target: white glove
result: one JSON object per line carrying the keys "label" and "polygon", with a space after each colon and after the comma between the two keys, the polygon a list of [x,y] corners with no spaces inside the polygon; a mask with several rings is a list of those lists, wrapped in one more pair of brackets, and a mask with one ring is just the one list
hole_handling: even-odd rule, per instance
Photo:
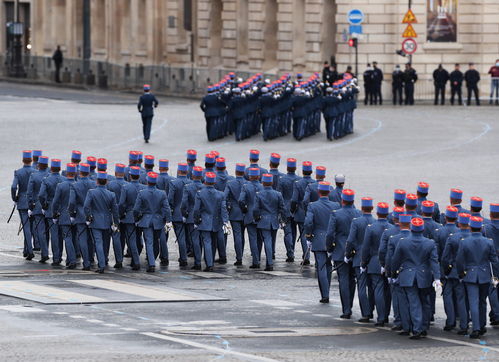
{"label": "white glove", "polygon": [[184,217],[182,217],[183,224],[184,223],[186,223],[187,219]]}
{"label": "white glove", "polygon": [[112,224],[111,227],[112,232],[115,233],[119,230],[119,228],[116,224]]}
{"label": "white glove", "polygon": [[350,259],[345,256],[344,257],[344,263],[348,263],[352,260]]}
{"label": "white glove", "polygon": [[432,285],[434,288],[437,293],[440,289],[441,289],[442,285],[440,280],[439,279],[435,279],[437,280],[433,281]]}
{"label": "white glove", "polygon": [[46,211],[44,209],[43,208],[41,211],[44,216]]}
{"label": "white glove", "polygon": [[88,226],[92,223],[90,221],[86,221],[86,225]]}
{"label": "white glove", "polygon": [[58,220],[56,219],[52,219],[53,223],[56,224],[58,223]]}
{"label": "white glove", "polygon": [[72,225],[73,223],[74,225],[75,219],[74,217],[70,217],[70,221]]}
{"label": "white glove", "polygon": [[165,225],[165,227],[168,229],[166,230],[170,230],[174,227],[173,226],[172,222],[167,222]]}
{"label": "white glove", "polygon": [[307,248],[311,248],[312,246],[312,242],[309,240],[305,241],[307,242]]}
{"label": "white glove", "polygon": [[385,274],[386,270],[384,267],[381,267],[381,274]]}
{"label": "white glove", "polygon": [[397,284],[399,280],[399,278],[392,278],[392,284]]}
{"label": "white glove", "polygon": [[387,278],[387,280],[389,284],[393,284],[393,279],[391,278]]}
{"label": "white glove", "polygon": [[360,270],[361,274],[365,272],[366,272],[366,268],[362,267],[360,267]]}
{"label": "white glove", "polygon": [[493,288],[494,286],[496,289],[499,284],[499,280],[497,278],[493,278],[492,281]]}
{"label": "white glove", "polygon": [[194,229],[197,229],[198,227],[198,225],[196,224],[194,224]]}
{"label": "white glove", "polygon": [[28,216],[31,217],[33,213],[31,209],[30,211],[28,208]]}

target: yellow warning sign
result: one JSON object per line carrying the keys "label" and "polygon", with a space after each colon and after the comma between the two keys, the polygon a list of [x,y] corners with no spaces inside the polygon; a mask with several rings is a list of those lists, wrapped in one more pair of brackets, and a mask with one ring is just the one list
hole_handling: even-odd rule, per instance
{"label": "yellow warning sign", "polygon": [[417,23],[417,20],[412,10],[410,8],[405,15],[403,19],[402,23],[406,24],[410,24]]}
{"label": "yellow warning sign", "polygon": [[407,38],[416,38],[417,36],[417,34],[414,29],[412,25],[410,24],[408,24],[405,30],[402,35],[402,37]]}

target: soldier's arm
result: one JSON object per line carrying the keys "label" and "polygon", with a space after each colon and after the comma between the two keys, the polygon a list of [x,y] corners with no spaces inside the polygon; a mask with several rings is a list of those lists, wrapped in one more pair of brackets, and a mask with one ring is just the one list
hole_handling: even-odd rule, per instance
{"label": "soldier's arm", "polygon": [[32,176],[34,174],[30,175],[28,183],[27,194],[28,205],[29,209],[33,210],[36,202],[36,200],[33,194],[34,180]]}
{"label": "soldier's arm", "polygon": [[76,193],[73,186],[71,184],[70,189],[69,200],[68,207],[68,211],[70,215],[75,215],[76,213]]}
{"label": "soldier's arm", "polygon": [[308,209],[306,213],[306,215],[304,223],[304,233],[307,237],[307,235],[312,235],[314,227],[314,215],[312,209]]}
{"label": "soldier's arm", "polygon": [[246,213],[247,211],[246,194],[246,188],[244,185],[242,188],[238,202],[241,209],[243,213]]}
{"label": "soldier's arm", "polygon": [[124,187],[120,195],[120,199],[118,204],[119,214],[122,216],[124,216],[126,211],[126,205],[127,197],[127,193],[125,188]]}
{"label": "soldier's arm", "polygon": [[348,258],[352,258],[354,255],[356,251],[356,246],[355,244],[357,232],[357,224],[356,222],[352,222],[348,237],[347,238],[345,246],[345,256]]}
{"label": "soldier's arm", "polygon": [[139,101],[137,105],[139,113],[140,111],[141,113],[143,105],[142,102],[142,96],[141,98],[140,96]]}
{"label": "soldier's arm", "polygon": [[90,192],[88,192],[85,199],[84,204],[84,211],[86,219],[87,220],[89,220],[91,218],[92,214],[92,193]]}
{"label": "soldier's arm", "polygon": [[14,176],[13,181],[11,187],[11,197],[14,202],[17,202],[17,196],[18,180],[17,173],[18,172],[14,171]]}
{"label": "soldier's arm", "polygon": [[462,244],[461,243],[458,249],[456,260],[456,266],[458,275],[461,280],[464,277],[465,273],[465,255],[464,248]]}
{"label": "soldier's arm", "polygon": [[389,240],[388,234],[385,229],[382,235],[380,244],[378,252],[378,256],[381,267],[385,267],[386,261],[386,256],[388,244],[388,240]]}
{"label": "soldier's arm", "polygon": [[156,97],[153,95],[153,101],[155,109],[157,106],[158,108],[159,103]]}
{"label": "soldier's arm", "polygon": [[437,248],[435,244],[434,243],[430,256],[430,262],[434,279],[439,280],[441,276],[440,274],[440,270],[438,261],[438,257]]}
{"label": "soldier's arm", "polygon": [[284,200],[282,194],[279,194],[279,212],[282,220],[285,221],[290,217],[289,212],[285,207],[284,204]]}
{"label": "soldier's arm", "polygon": [[181,212],[182,214],[186,219],[189,215],[188,216],[189,197],[189,193],[186,186],[185,188],[184,186],[183,192],[181,204]]}
{"label": "soldier's arm", "polygon": [[142,215],[142,197],[141,192],[139,192],[133,208],[133,211],[134,219],[137,221],[135,222],[139,221]]}
{"label": "soldier's arm", "polygon": [[199,191],[196,193],[193,211],[194,220],[195,224],[199,224],[201,220],[201,207],[202,205],[200,196]]}
{"label": "soldier's arm", "polygon": [[336,219],[334,211],[330,213],[330,215],[326,237],[327,246],[328,250],[333,250],[335,246],[336,228]]}
{"label": "soldier's arm", "polygon": [[399,241],[399,243],[395,249],[395,251],[391,260],[391,265],[392,277],[395,277],[395,274],[399,269],[401,265],[402,250],[401,249],[401,244]]}
{"label": "soldier's arm", "polygon": [[226,202],[225,197],[222,198],[221,207],[221,213],[223,222],[226,223],[229,221],[227,208],[226,206]]}
{"label": "soldier's arm", "polygon": [[172,219],[171,210],[169,206],[168,202],[166,198],[166,195],[162,194],[161,211],[163,220],[166,222],[171,222]]}
{"label": "soldier's arm", "polygon": [[38,194],[38,197],[43,209],[46,210],[46,207],[43,206],[47,206],[46,203],[46,185],[44,181],[43,180]]}
{"label": "soldier's arm", "polygon": [[370,246],[371,240],[371,229],[369,226],[366,230],[362,246],[361,255],[361,266],[366,267],[369,263],[371,257],[370,253],[371,245]]}
{"label": "soldier's arm", "polygon": [[307,185],[303,199],[302,204],[305,209],[307,209],[308,205],[310,201],[310,187]]}
{"label": "soldier's arm", "polygon": [[499,278],[499,259],[497,253],[495,249],[495,245],[491,239],[489,239],[489,260],[492,267],[493,277],[498,278]]}
{"label": "soldier's arm", "polygon": [[174,209],[174,205],[175,189],[175,183],[171,182],[170,185],[168,195],[168,201],[170,205],[170,208]]}
{"label": "soldier's arm", "polygon": [[115,193],[112,193],[111,202],[111,211],[114,222],[114,224],[118,224],[119,222],[119,215],[117,202]]}
{"label": "soldier's arm", "polygon": [[58,213],[59,213],[59,209],[61,190],[61,186],[60,188],[61,183],[57,185],[53,201],[52,202],[52,208],[54,216]]}

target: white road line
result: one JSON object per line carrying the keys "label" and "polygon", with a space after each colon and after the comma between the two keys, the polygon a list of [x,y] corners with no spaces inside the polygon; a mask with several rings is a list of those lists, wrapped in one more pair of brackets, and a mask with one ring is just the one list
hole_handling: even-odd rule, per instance
{"label": "white road line", "polygon": [[463,341],[456,340],[440,337],[431,336],[427,336],[426,338],[436,340],[443,342],[446,342],[460,345],[472,347],[482,349],[486,348],[490,350],[492,350],[496,352],[499,352],[499,348],[497,347],[492,347],[487,344],[481,345],[481,344]]}
{"label": "white road line", "polygon": [[104,323],[104,321],[93,319],[90,319],[86,320],[87,322],[96,324],[100,324]]}
{"label": "white road line", "polygon": [[109,324],[103,324],[104,326],[109,327],[119,327],[119,325],[111,323],[107,323]]}
{"label": "white road line", "polygon": [[127,328],[123,327],[125,328],[119,328],[122,330],[127,331],[131,331],[129,332],[133,331],[137,331],[137,329],[133,328]]}
{"label": "white road line", "polygon": [[7,256],[7,257],[11,257],[19,259],[25,259],[24,257],[17,255],[13,255],[6,253],[0,252],[0,255]]}
{"label": "white road line", "polygon": [[86,317],[79,315],[71,315],[68,317],[75,319],[85,319]]}
{"label": "white road line", "polygon": [[294,310],[295,313],[312,313],[310,311],[306,310]]}
{"label": "white road line", "polygon": [[67,315],[70,313],[66,312],[52,312],[53,314],[60,315]]}
{"label": "white road line", "polygon": [[255,355],[249,354],[228,349],[219,348],[204,344],[183,339],[159,334],[150,332],[144,332],[140,334],[154,338],[160,339],[177,343],[187,345],[193,347],[202,349],[210,351],[224,355],[229,355],[240,358],[244,360],[252,361],[273,362],[277,362],[277,360],[272,359]]}

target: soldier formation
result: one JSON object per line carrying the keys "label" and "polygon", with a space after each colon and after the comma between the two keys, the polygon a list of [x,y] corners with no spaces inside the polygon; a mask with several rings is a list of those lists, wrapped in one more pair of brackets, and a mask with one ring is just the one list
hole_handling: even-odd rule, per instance
{"label": "soldier formation", "polygon": [[356,107],[356,95],[358,91],[356,80],[351,74],[345,73],[342,78],[331,83],[321,81],[317,72],[305,80],[301,74],[297,74],[294,82],[289,74],[285,74],[277,80],[272,82],[268,79],[263,80],[261,72],[256,74],[245,80],[235,78],[235,73],[231,72],[216,84],[208,87],[207,92],[201,103],[201,108],[205,114],[206,124],[206,129],[208,140],[212,141],[234,133],[236,141],[248,138],[261,132],[265,141],[286,135],[292,132],[295,139],[299,140],[320,132],[321,112],[324,116],[328,140],[337,139],[353,132],[353,111]]}
{"label": "soldier formation", "polygon": [[212,271],[215,263],[226,264],[228,235],[232,233],[237,267],[242,267],[246,241],[248,239],[251,256],[251,269],[261,269],[262,248],[265,252],[265,271],[273,271],[278,229],[283,229],[287,263],[295,262],[295,246],[298,241],[301,246],[302,267],[309,265],[312,251],[321,295],[320,303],[328,303],[332,272],[337,271],[343,319],[350,319],[356,289],[362,317],[358,322],[369,323],[376,316],[376,326],[385,326],[393,309],[393,329],[416,340],[427,335],[434,314],[437,293],[442,292],[446,316],[445,332],[454,330],[459,320],[458,335],[468,334],[471,321],[471,338],[478,338],[486,332],[487,297],[491,306],[490,325],[499,325],[499,301],[497,290],[499,271],[499,204],[490,204],[490,220],[482,216],[483,199],[471,197],[469,211],[462,207],[463,191],[451,189],[449,206],[441,214],[437,203],[427,200],[430,185],[420,181],[415,194],[399,189],[395,190],[393,211],[386,202],[374,203],[372,198],[362,197],[360,210],[355,207],[355,191],[344,188],[345,176],[340,174],[334,176],[335,188],[326,180],[326,167],[315,166],[315,181],[312,177],[314,168],[311,161],[302,162],[302,177],[297,174],[297,159],[287,158],[286,173],[280,173],[281,156],[275,152],[270,155],[269,170],[259,166],[260,154],[258,150],[250,150],[248,165],[236,163],[234,178],[228,174],[225,159],[215,150],[204,156],[204,168],[196,165],[197,151],[188,149],[185,162],[178,163],[176,177],[169,175],[169,161],[130,150],[128,164],[115,164],[114,175],[107,174],[108,160],[89,156],[83,163],[81,152],[73,150],[70,161],[61,174],[61,161],[43,156],[41,150],[23,151],[23,167],[15,171],[11,190],[14,206],[10,218],[17,207],[21,221],[19,230],[24,236],[24,256],[28,261],[34,259],[34,251],[41,250],[41,264],[49,261],[49,245],[52,250],[52,267],[61,266],[65,249],[67,269],[75,269],[81,257],[83,270],[91,270],[97,257],[96,273],[105,273],[112,241],[116,269],[122,269],[124,257],[130,258],[133,271],[141,268],[140,253],[144,250],[148,272],[154,272],[158,256],[161,266],[169,266],[168,241],[172,229],[179,252],[180,268],[189,267],[189,258],[193,258],[192,270],[200,270],[204,259],[205,271]]}

